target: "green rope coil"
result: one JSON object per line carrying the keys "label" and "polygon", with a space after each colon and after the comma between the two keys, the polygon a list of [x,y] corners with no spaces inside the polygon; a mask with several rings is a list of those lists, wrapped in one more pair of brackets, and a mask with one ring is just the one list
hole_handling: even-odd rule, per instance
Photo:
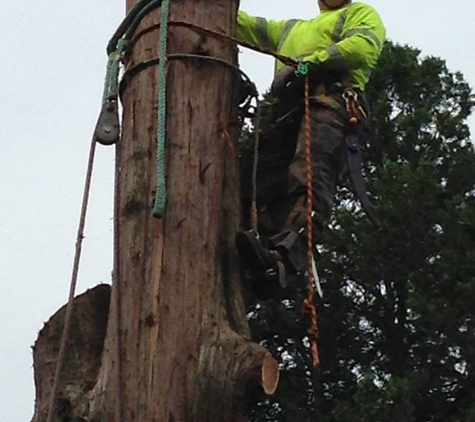
{"label": "green rope coil", "polygon": [[118,92],[118,83],[120,68],[120,59],[123,55],[128,42],[144,17],[154,9],[161,6],[160,40],[159,59],[158,104],[157,139],[157,152],[156,156],[157,172],[157,183],[155,200],[153,212],[153,216],[160,218],[163,216],[166,204],[166,182],[165,159],[166,105],[166,61],[168,38],[168,25],[170,0],[140,0],[130,11],[120,25],[109,42],[107,48],[107,52],[109,56],[103,98],[103,104],[112,98],[117,98]]}

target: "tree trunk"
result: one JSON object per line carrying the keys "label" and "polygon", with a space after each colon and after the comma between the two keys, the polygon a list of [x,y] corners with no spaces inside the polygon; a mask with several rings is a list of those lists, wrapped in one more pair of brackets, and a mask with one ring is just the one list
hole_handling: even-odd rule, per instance
{"label": "tree trunk", "polygon": [[[123,92],[123,136],[117,152],[120,166],[117,266],[102,361],[96,360],[99,375],[93,388],[83,380],[71,381],[72,366],[66,362],[58,396],[64,402],[70,400],[69,420],[58,417],[54,420],[127,422],[144,421],[171,422],[244,421],[247,407],[259,397],[259,391],[270,394],[275,391],[278,380],[278,365],[266,349],[251,342],[240,286],[238,263],[233,240],[239,225],[239,202],[237,152],[237,104],[231,88],[239,82],[236,72],[221,63],[185,58],[168,61],[167,126],[167,175],[168,201],[164,219],[154,219],[151,212],[156,184],[157,67],[146,67],[126,80]],[[174,0],[170,8],[169,54],[194,54],[219,58],[236,64],[237,48],[229,42],[202,34],[172,22],[185,21],[226,34],[234,33],[237,3],[227,0]],[[138,30],[125,64],[127,70],[157,57],[159,12],[154,11],[144,20]],[[51,376],[39,373],[42,359],[58,346],[49,342],[40,342],[41,334],[35,352],[35,375],[53,381]],[[47,394],[44,387],[37,400],[34,422],[44,422]],[[73,391],[84,390],[82,397],[71,399],[69,392],[73,384]],[[128,0],[127,7],[131,8],[137,0]],[[78,355],[83,362],[86,355]]]}

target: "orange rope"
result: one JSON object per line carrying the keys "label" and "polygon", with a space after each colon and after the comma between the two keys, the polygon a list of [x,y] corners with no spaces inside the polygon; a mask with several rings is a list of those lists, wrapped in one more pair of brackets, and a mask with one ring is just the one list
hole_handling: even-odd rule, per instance
{"label": "orange rope", "polygon": [[304,119],[305,129],[305,147],[306,159],[307,181],[307,238],[308,260],[308,297],[304,300],[303,305],[304,312],[309,314],[310,320],[310,326],[308,331],[308,335],[310,340],[313,365],[315,369],[319,366],[320,361],[317,342],[318,336],[318,318],[316,309],[314,304],[315,294],[315,282],[312,265],[314,261],[313,246],[313,190],[313,171],[311,155],[311,141],[312,139],[311,126],[309,84],[309,77],[305,77],[305,115]]}

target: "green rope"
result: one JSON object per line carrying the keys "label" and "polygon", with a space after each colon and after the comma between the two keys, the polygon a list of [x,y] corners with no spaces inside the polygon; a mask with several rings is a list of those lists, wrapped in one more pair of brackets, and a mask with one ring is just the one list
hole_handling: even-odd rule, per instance
{"label": "green rope", "polygon": [[144,5],[142,9],[139,11],[137,13],[134,20],[131,23],[125,32],[124,37],[127,39],[131,39],[137,29],[139,25],[146,16],[153,10],[161,6],[162,6],[162,0],[153,0],[148,4]]}
{"label": "green rope", "polygon": [[112,145],[116,143],[120,140],[120,122],[118,108],[119,85],[118,81],[120,70],[120,62],[125,52],[127,41],[124,39],[118,42],[117,49],[109,54],[102,98],[102,106],[94,132],[94,139],[102,145]]}
{"label": "green rope", "polygon": [[157,183],[155,200],[154,205],[153,216],[159,218],[163,217],[166,204],[166,180],[165,157],[166,117],[166,93],[167,87],[166,85],[167,77],[166,73],[167,69],[166,63],[167,55],[168,33],[169,8],[170,0],[163,0],[161,12],[160,35],[159,60],[158,107],[157,142],[157,152],[156,156],[157,164]]}
{"label": "green rope", "polygon": [[123,35],[127,34],[126,33],[130,35],[130,27],[136,28],[141,22],[141,18],[138,16],[149,3],[155,3],[157,6],[161,4],[161,0],[139,0],[134,6],[128,13],[119,26],[113,35],[107,46],[107,54],[109,55],[117,50],[117,46],[121,38],[129,39]]}
{"label": "green rope", "polygon": [[117,100],[119,83],[118,82],[120,69],[120,61],[125,51],[127,43],[126,39],[121,39],[117,44],[117,49],[110,53],[108,60],[104,88],[102,101],[104,105],[108,100],[116,98]]}

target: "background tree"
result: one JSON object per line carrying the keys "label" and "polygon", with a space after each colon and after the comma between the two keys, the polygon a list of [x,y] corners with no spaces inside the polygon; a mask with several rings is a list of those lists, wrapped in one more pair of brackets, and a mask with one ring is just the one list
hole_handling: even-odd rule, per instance
{"label": "background tree", "polygon": [[287,293],[288,299],[281,302],[251,303],[249,311],[254,337],[279,356],[282,368],[281,385],[275,397],[260,404],[253,415],[252,421],[314,421],[316,417],[323,422],[395,421],[414,422],[475,422],[475,343],[473,295],[475,291],[475,153],[466,120],[474,106],[474,96],[460,73],[449,72],[443,59],[422,56],[418,49],[387,43],[367,91],[372,110],[372,124],[366,147],[366,178],[384,228],[377,230],[365,216],[350,189],[342,188],[338,193],[338,206],[329,231],[325,233],[318,262],[324,288],[324,299],[319,301],[321,366],[316,374],[312,372],[306,338],[306,319],[302,318],[300,305],[306,289],[303,280],[294,280]]}

